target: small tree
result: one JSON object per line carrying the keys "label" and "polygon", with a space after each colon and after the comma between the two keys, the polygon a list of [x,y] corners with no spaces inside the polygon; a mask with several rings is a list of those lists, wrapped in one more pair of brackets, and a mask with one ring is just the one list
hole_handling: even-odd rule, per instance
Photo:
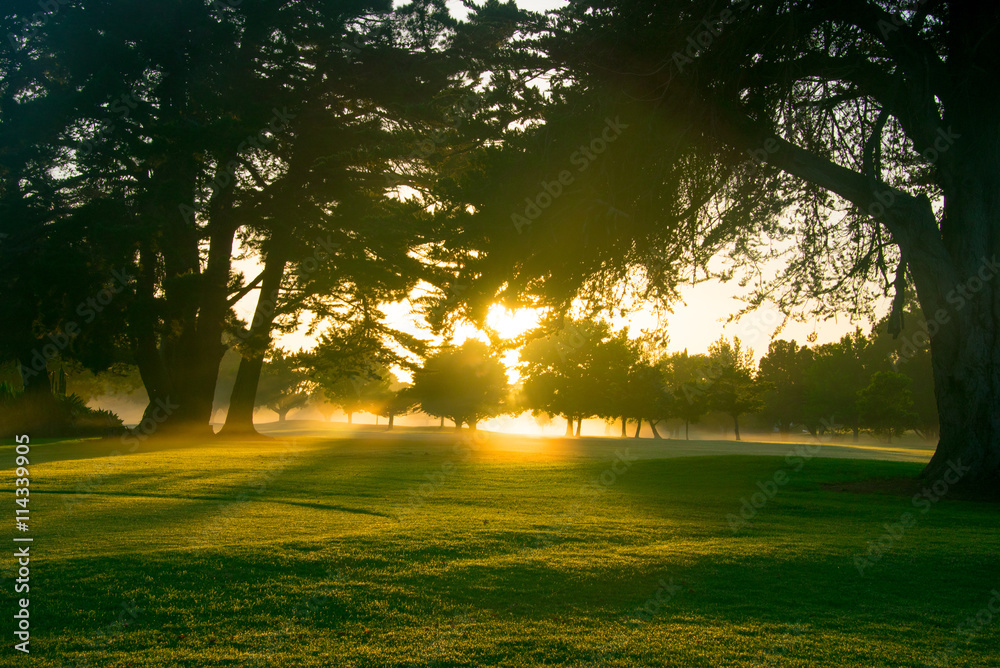
{"label": "small tree", "polygon": [[709,410],[707,390],[710,384],[706,371],[709,367],[709,359],[704,355],[689,355],[686,350],[680,353],[674,353],[661,362],[661,370],[664,376],[671,414],[683,420],[685,425],[685,440],[689,439],[689,425],[698,422]]}
{"label": "small tree", "polygon": [[806,376],[809,367],[813,361],[813,351],[806,347],[798,345],[795,341],[776,340],[771,342],[767,353],[759,362],[757,380],[769,384],[769,389],[764,394],[761,412],[766,420],[784,434],[789,433],[794,423],[805,424],[810,431],[815,433],[816,421],[807,409]]}
{"label": "small tree", "polygon": [[451,419],[459,429],[464,422],[473,430],[480,420],[500,414],[508,393],[508,386],[505,368],[496,355],[481,341],[469,340],[458,347],[446,347],[427,359],[423,367],[414,372],[413,392],[423,411],[432,416]]}
{"label": "small tree", "polygon": [[913,396],[910,388],[912,380],[904,374],[888,371],[880,371],[872,375],[869,384],[858,392],[857,403],[861,424],[877,436],[885,435],[890,443],[893,435],[899,436],[908,429],[912,428],[917,418],[914,408]]}
{"label": "small tree", "polygon": [[419,400],[413,391],[412,386],[406,385],[389,389],[380,399],[375,409],[375,414],[388,418],[388,430],[394,429],[394,417],[406,415],[414,411],[419,404]]}
{"label": "small tree", "polygon": [[270,359],[264,363],[256,398],[256,405],[266,407],[277,413],[279,422],[285,421],[287,414],[290,410],[304,406],[309,400],[311,384],[307,374],[303,372],[294,356],[286,355],[280,348],[271,352]]}
{"label": "small tree", "polygon": [[709,347],[711,363],[711,383],[708,389],[708,401],[709,405],[731,417],[734,425],[735,440],[740,441],[739,418],[743,414],[757,412],[763,405],[763,393],[766,388],[763,384],[757,382],[753,374],[753,354],[751,349],[744,350],[738,337],[734,337],[732,343],[722,337]]}

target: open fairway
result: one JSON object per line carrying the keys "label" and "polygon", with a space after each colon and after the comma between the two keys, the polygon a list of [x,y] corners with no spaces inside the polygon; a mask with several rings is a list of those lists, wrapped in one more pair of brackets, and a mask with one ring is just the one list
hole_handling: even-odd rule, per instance
{"label": "open fairway", "polygon": [[[1000,513],[996,504],[946,498],[913,502],[913,492],[861,494],[841,489],[856,481],[914,476],[920,462],[814,457],[790,444],[772,444],[778,455],[716,455],[655,458],[631,440],[552,441],[550,450],[529,444],[516,448],[517,437],[470,433],[424,436],[404,430],[395,436],[320,439],[301,437],[261,444],[145,442],[132,453],[118,440],[32,444],[31,664],[39,666],[762,666],[996,666],[1000,660],[1000,615],[987,612],[1000,586]],[[11,559],[4,573],[5,610],[14,609]],[[856,561],[881,539],[883,551],[859,571]],[[733,522],[759,491],[749,522]],[[914,521],[901,530],[894,526],[909,511]],[[8,655],[5,665],[23,665],[26,657]],[[12,461],[12,444],[2,454]]]}

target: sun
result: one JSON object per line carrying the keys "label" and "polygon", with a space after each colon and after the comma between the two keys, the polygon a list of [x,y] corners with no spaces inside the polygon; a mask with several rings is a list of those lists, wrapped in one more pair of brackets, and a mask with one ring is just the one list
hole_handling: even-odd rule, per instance
{"label": "sun", "polygon": [[485,322],[486,326],[493,330],[503,339],[512,339],[532,329],[536,328],[539,324],[539,311],[532,308],[523,308],[512,310],[496,303],[489,309]]}

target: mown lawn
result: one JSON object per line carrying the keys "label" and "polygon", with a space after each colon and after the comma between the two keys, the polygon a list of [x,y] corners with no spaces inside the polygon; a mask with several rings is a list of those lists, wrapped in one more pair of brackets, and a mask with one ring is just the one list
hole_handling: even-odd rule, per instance
{"label": "mown lawn", "polygon": [[[915,475],[919,463],[736,455],[627,461],[561,449],[552,457],[498,450],[491,438],[402,436],[397,438],[317,440],[245,444],[167,444],[149,441],[129,455],[118,441],[47,443],[31,447],[31,657],[5,648],[1,665],[67,666],[842,666],[1000,665],[1000,616],[987,608],[1000,586],[1000,505],[947,498],[914,506],[911,494],[855,493],[828,484]],[[0,448],[8,474],[3,503],[13,517],[13,444]],[[3,559],[3,610],[14,610],[13,558]],[[736,522],[744,498],[762,505],[747,523]],[[914,519],[904,530],[892,526],[908,511]],[[768,485],[780,471],[788,477],[784,485]],[[777,494],[765,500],[757,483]],[[881,539],[881,556],[868,546]]]}

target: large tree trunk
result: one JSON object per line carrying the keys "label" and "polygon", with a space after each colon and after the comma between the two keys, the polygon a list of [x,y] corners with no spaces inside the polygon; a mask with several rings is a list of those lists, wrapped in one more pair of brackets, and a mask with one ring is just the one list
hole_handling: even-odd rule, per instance
{"label": "large tree trunk", "polygon": [[627,437],[627,424],[626,417],[622,415],[621,420],[621,437],[623,438]]}
{"label": "large tree trunk", "polygon": [[244,336],[244,343],[238,347],[242,356],[231,396],[225,424],[220,433],[224,435],[244,436],[257,433],[253,424],[253,414],[264,357],[271,344],[271,334],[280,292],[280,287],[286,264],[286,255],[282,246],[275,242],[269,244],[261,279],[260,292],[251,323]]}
{"label": "large tree trunk", "polygon": [[[952,480],[960,473],[961,483],[996,484],[1000,478],[1000,264],[1000,158],[996,151],[1000,131],[994,115],[985,109],[997,109],[997,87],[970,87],[965,91],[970,97],[967,107],[956,115],[956,128],[961,137],[947,154],[944,220],[938,230],[929,202],[912,215],[923,215],[923,234],[902,243],[929,331],[908,334],[907,343],[915,348],[930,344],[940,428],[937,450],[922,474],[928,480]],[[989,104],[979,96],[990,97]]]}
{"label": "large tree trunk", "polygon": [[[179,155],[170,158],[157,172],[150,188],[150,217],[163,233],[154,240],[143,241],[140,251],[141,261],[136,287],[136,305],[130,324],[136,359],[149,399],[140,428],[144,436],[183,430],[188,434],[212,435],[211,416],[219,367],[225,349],[221,340],[225,322],[233,240],[237,226],[231,218],[232,188],[216,194],[209,204],[209,237],[207,261],[202,269],[202,233],[191,218],[179,212],[178,205],[183,204],[193,211],[198,165],[191,155]],[[158,290],[157,276],[162,272],[162,290]]]}
{"label": "large tree trunk", "polygon": [[275,409],[278,415],[278,422],[285,422],[287,414],[291,409],[289,408],[285,408],[283,409]]}
{"label": "large tree trunk", "polygon": [[581,435],[582,425],[582,417],[578,417],[577,420],[575,436],[578,437]]}
{"label": "large tree trunk", "polygon": [[394,416],[395,415],[391,414],[388,417],[388,429],[386,430],[392,430],[394,426]]}
{"label": "large tree trunk", "polygon": [[734,432],[736,441],[740,441],[741,439],[739,427],[738,415],[734,414],[732,416],[734,423]]}
{"label": "large tree trunk", "polygon": [[656,428],[656,423],[652,420],[648,420],[648,423],[652,431],[653,435],[655,439],[662,439]]}

